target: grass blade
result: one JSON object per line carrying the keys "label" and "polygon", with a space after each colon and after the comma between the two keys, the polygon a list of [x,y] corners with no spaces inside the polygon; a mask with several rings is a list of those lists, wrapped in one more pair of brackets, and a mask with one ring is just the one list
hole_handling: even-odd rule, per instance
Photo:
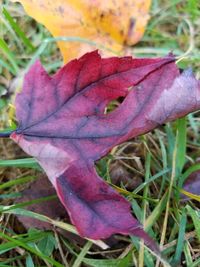
{"label": "grass blade", "polygon": [[3,39],[0,38],[0,48],[3,53],[7,58],[10,62],[12,66],[12,72],[16,75],[19,71],[18,64],[17,66],[16,60],[13,54],[10,50],[9,48]]}
{"label": "grass blade", "polygon": [[185,235],[185,234],[187,219],[185,211],[183,211],[180,221],[179,227],[179,231],[177,243],[175,254],[173,261],[173,263],[175,266],[179,264],[181,260],[181,257],[183,250]]}
{"label": "grass blade", "polygon": [[27,168],[31,168],[41,170],[41,168],[37,162],[34,158],[25,158],[23,159],[6,160],[0,160],[0,167],[16,167]]}
{"label": "grass blade", "polygon": [[27,48],[29,50],[32,52],[36,49],[35,48],[31,42],[26,36],[25,34],[14,20],[10,14],[6,9],[4,6],[3,11],[3,13],[5,17],[15,32],[20,38],[24,44]]}
{"label": "grass blade", "polygon": [[83,263],[84,259],[84,258],[88,251],[91,247],[92,246],[92,242],[88,241],[85,245],[76,259],[73,265],[71,266],[74,267],[79,267],[82,261]]}
{"label": "grass blade", "polygon": [[186,134],[187,118],[185,117],[178,120],[177,121],[177,156],[176,160],[177,160],[176,164],[176,168],[178,172],[177,174],[178,176],[181,172],[185,163],[186,153]]}
{"label": "grass blade", "polygon": [[49,263],[53,265],[53,266],[60,267],[64,267],[63,265],[51,258],[40,252],[27,244],[26,244],[20,240],[9,236],[7,234],[0,232],[0,237],[5,239],[20,247],[21,247],[30,252],[34,254],[43,260],[44,259]]}

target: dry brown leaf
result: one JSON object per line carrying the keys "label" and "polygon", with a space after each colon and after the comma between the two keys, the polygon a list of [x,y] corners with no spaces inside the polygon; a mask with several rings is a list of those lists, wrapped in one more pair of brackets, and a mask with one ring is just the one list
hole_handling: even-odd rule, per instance
{"label": "dry brown leaf", "polygon": [[[52,185],[49,181],[45,176],[43,176],[34,182],[33,182],[27,190],[26,188],[23,192],[23,196],[21,198],[17,199],[16,203],[19,203],[28,201],[40,198],[54,195],[56,192]],[[51,219],[66,218],[67,214],[63,206],[60,201],[56,198],[57,199],[52,199],[44,202],[38,203],[33,204],[28,206],[28,210],[50,217]],[[21,222],[26,229],[32,228],[45,229],[47,230],[52,229],[52,225],[46,222],[35,219],[31,217],[21,216],[22,215],[17,215],[18,220]]]}
{"label": "dry brown leaf", "polygon": [[[23,5],[27,13],[39,22],[46,26],[47,29],[51,32],[54,37],[62,36],[66,37],[70,36],[74,36],[88,39],[88,40],[107,47],[116,53],[122,52],[126,45],[132,45],[138,42],[142,37],[149,17],[148,12],[151,4],[151,0],[94,0],[75,0],[71,1],[63,0],[17,0]],[[80,56],[89,51],[94,50],[94,46],[79,41],[75,42],[64,42],[59,41],[58,44],[65,62],[73,58]],[[104,55],[112,54],[112,52],[104,51]]]}
{"label": "dry brown leaf", "polygon": [[141,177],[137,176],[132,177],[131,175],[123,165],[118,162],[115,162],[115,163],[111,165],[110,173],[110,177],[112,182],[112,184],[119,186],[122,182],[123,184],[128,190],[132,191],[139,186],[142,182],[142,181]]}

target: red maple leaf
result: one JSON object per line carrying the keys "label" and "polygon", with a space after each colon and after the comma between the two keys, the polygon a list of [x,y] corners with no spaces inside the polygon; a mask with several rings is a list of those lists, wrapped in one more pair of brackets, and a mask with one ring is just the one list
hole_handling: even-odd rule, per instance
{"label": "red maple leaf", "polygon": [[[105,155],[116,145],[136,136],[146,133],[164,122],[175,119],[199,108],[200,94],[200,83],[193,76],[190,71],[186,71],[181,74],[175,64],[175,60],[173,54],[163,58],[149,59],[135,59],[131,57],[102,59],[96,51],[70,62],[50,78],[39,62],[35,63],[25,77],[23,89],[16,99],[16,113],[19,124],[18,128],[11,136],[27,153],[35,157],[43,168],[54,186],[61,201],[67,210],[73,223],[77,228],[81,236],[96,239],[106,238],[115,233],[132,234],[141,237],[153,247],[152,243],[137,220],[131,215],[129,202],[110,187],[96,173],[94,162]],[[120,97],[125,97],[124,101],[112,112],[104,114],[105,108],[109,102]]]}

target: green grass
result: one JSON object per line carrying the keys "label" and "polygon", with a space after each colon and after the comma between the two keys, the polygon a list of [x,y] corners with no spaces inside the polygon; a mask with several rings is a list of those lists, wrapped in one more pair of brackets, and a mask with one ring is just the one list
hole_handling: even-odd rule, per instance
{"label": "green grass", "polygon": [[[190,195],[191,199],[186,203],[180,201],[180,196],[184,182],[193,171],[200,170],[200,165],[198,161],[200,145],[199,132],[200,128],[199,111],[159,128],[150,133],[119,146],[112,151],[112,156],[108,156],[97,163],[98,172],[110,184],[130,201],[134,215],[144,226],[146,231],[160,244],[163,254],[163,258],[154,255],[135,237],[116,235],[111,242],[103,241],[84,240],[78,237],[76,229],[64,220],[57,220],[40,213],[28,210],[30,205],[43,203],[51,199],[56,199],[55,195],[47,197],[37,197],[33,200],[15,202],[22,192],[26,188],[41,175],[41,169],[35,160],[28,157],[9,140],[1,138],[0,161],[0,214],[0,266],[24,266],[28,267],[59,266],[76,267],[80,266],[111,267],[145,266],[149,267],[168,266],[200,266],[200,215],[199,196]],[[26,15],[19,4],[4,1],[0,16],[0,102],[1,130],[13,130],[16,126],[13,104],[16,92],[20,90],[24,73],[36,59],[40,58],[48,72],[53,73],[62,63],[62,59],[56,46],[56,38],[52,38],[46,29]],[[163,56],[172,51],[178,56],[177,64],[181,68],[192,67],[197,77],[200,77],[200,4],[194,0],[183,1],[179,0],[163,1],[153,0],[150,20],[143,38],[131,51],[136,57]],[[129,189],[122,183],[117,185],[113,182],[110,171],[114,163],[123,167],[135,181],[141,181],[136,187]],[[52,226],[51,231],[19,228],[17,216],[22,216],[39,221],[47,222]],[[85,42],[97,47],[105,48],[90,41],[76,36],[65,38],[59,37],[65,42]],[[70,233],[66,237],[62,231]]]}

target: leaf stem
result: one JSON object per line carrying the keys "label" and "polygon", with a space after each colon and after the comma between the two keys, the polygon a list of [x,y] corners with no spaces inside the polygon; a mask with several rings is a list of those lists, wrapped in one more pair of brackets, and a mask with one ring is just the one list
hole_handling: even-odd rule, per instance
{"label": "leaf stem", "polygon": [[8,132],[0,132],[0,138],[10,137],[10,136],[13,132],[14,131],[10,131]]}

